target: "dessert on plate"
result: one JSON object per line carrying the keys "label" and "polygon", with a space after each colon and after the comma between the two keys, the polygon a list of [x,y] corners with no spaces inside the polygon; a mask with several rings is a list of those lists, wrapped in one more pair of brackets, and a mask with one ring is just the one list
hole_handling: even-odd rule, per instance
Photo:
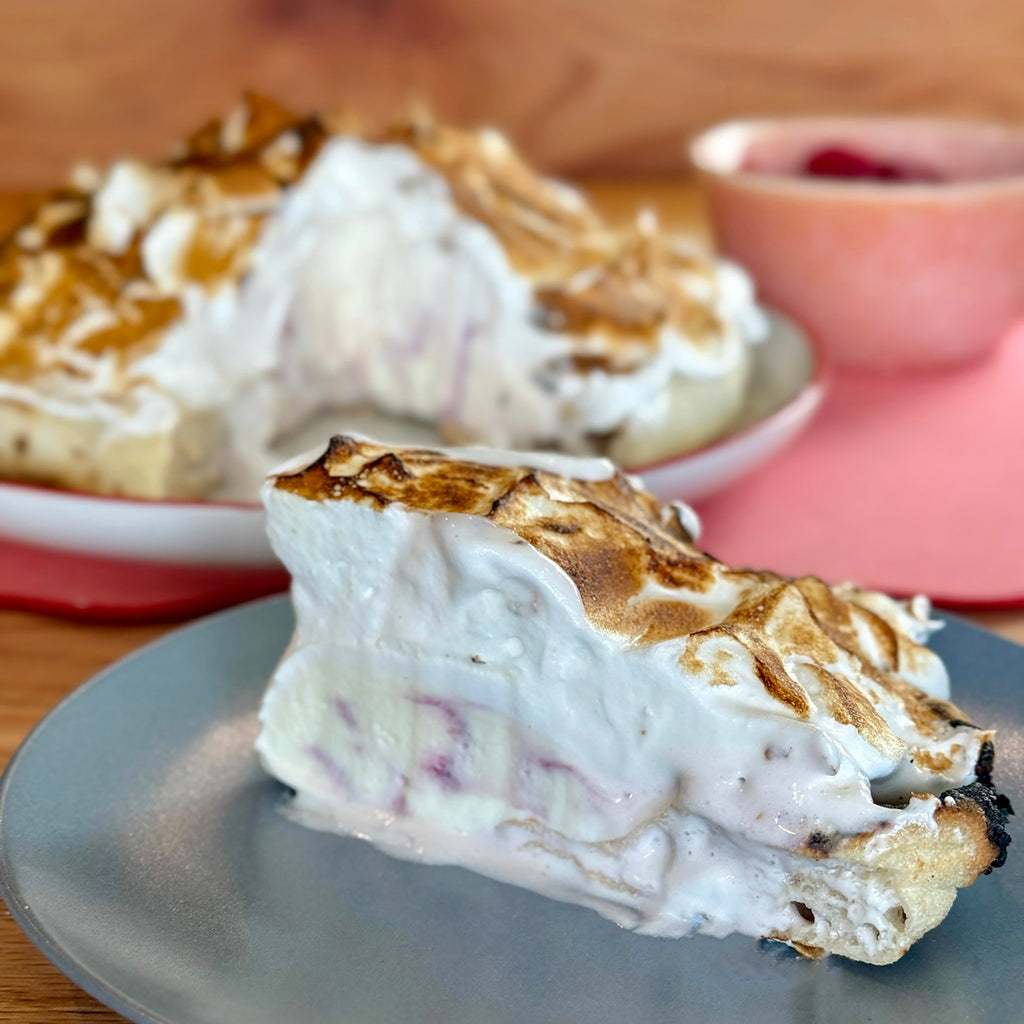
{"label": "dessert on plate", "polygon": [[0,475],[98,492],[153,497],[194,497],[264,476],[272,446],[321,411],[359,406],[433,424],[448,441],[600,453],[631,466],[691,449],[727,430],[743,400],[752,343],[765,331],[747,276],[727,263],[700,256],[645,214],[624,228],[612,227],[572,188],[537,175],[495,131],[460,131],[414,116],[374,135],[358,130],[348,118],[297,117],[268,100],[250,94],[231,115],[198,130],[171,159],[157,163],[121,160],[104,173],[80,169],[70,186],[50,196],[0,248]]}
{"label": "dessert on plate", "polygon": [[894,961],[946,915],[959,888],[1004,862],[1009,803],[992,788],[993,736],[949,702],[949,679],[941,660],[923,645],[933,628],[926,600],[903,603],[853,587],[730,568],[696,549],[697,521],[685,505],[662,506],[607,460],[465,448],[447,450],[386,446],[354,436],[337,436],[323,455],[284,466],[263,487],[272,544],[293,575],[295,632],[263,699],[257,748],[265,769],[295,791],[293,811],[307,825],[359,836],[398,856],[465,867],[594,909],[624,927],[657,936],[746,934],[780,940],[809,956],[836,953],[878,965]]}

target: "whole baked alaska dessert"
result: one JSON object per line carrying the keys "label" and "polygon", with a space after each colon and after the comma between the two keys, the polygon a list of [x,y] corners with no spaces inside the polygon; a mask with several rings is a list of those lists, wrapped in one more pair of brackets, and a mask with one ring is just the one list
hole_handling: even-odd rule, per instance
{"label": "whole baked alaska dessert", "polygon": [[121,160],[103,174],[80,170],[70,187],[51,195],[0,248],[0,475],[88,490],[148,497],[188,497],[266,474],[270,447],[325,409],[363,407],[432,424],[446,440],[605,454],[626,466],[647,463],[701,444],[727,430],[741,406],[750,363],[749,346],[766,327],[747,277],[735,267],[697,255],[687,243],[663,233],[649,213],[621,229],[608,225],[576,190],[537,175],[495,131],[462,132],[415,116],[376,134],[360,132],[345,118],[297,117],[268,100],[249,95],[230,116],[196,131],[173,158],[157,164]]}
{"label": "whole baked alaska dessert", "polygon": [[894,961],[947,914],[958,889],[1004,862],[1009,802],[992,788],[993,736],[949,702],[948,676],[940,659],[923,645],[934,626],[923,598],[905,604],[858,588],[730,568],[695,548],[697,521],[686,506],[662,506],[606,460],[464,448],[449,451],[392,447],[339,435],[322,456],[281,468],[263,488],[271,540],[292,574],[296,629],[263,699],[257,748],[265,769],[293,790],[295,816],[311,826],[363,837],[396,856],[459,865],[594,909],[626,928],[657,936],[745,934],[779,940],[812,957],[831,952],[878,965]]}

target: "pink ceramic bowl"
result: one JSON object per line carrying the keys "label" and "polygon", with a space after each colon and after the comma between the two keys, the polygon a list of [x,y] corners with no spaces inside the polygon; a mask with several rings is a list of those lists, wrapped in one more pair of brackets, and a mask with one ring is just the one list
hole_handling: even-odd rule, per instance
{"label": "pink ceramic bowl", "polygon": [[[749,268],[764,299],[811,329],[838,363],[891,369],[951,364],[976,358],[991,348],[1024,313],[1024,129],[991,124],[909,118],[802,118],[730,122],[710,129],[691,142],[690,155],[706,186],[712,221],[721,252]],[[824,151],[865,155],[879,168],[899,168],[910,180],[877,180],[807,176],[807,159]]]}

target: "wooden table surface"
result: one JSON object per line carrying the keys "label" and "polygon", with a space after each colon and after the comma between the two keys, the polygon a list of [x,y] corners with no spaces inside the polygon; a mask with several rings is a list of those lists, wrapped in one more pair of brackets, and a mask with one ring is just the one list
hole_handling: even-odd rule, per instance
{"label": "wooden table surface", "polygon": [[[4,766],[27,731],[66,694],[112,661],[176,627],[167,624],[126,626],[80,624],[12,611],[0,611],[0,770]],[[0,1021],[9,1024],[69,1024],[86,1021],[102,1024],[124,1021],[120,1016],[106,1009],[71,983],[26,940],[4,907],[0,915]],[[591,182],[590,192],[612,216],[633,208],[641,201],[650,198],[666,220],[704,230],[699,198],[691,187],[668,181],[624,182]],[[1024,643],[1024,612],[971,614],[970,619],[1016,642]],[[25,205],[23,197],[0,197],[0,227]]]}

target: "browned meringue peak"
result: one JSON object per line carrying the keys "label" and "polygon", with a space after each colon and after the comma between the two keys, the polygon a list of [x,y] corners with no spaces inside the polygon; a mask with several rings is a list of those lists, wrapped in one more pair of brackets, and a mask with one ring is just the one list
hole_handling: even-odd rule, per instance
{"label": "browned meringue peak", "polygon": [[[269,98],[252,91],[246,91],[239,105],[225,117],[209,121],[187,138],[178,152],[173,154],[172,164],[177,167],[212,169],[257,165],[265,167],[283,182],[294,182],[317,154],[328,134],[321,119],[314,115],[302,118]],[[283,146],[279,140],[288,133],[292,133],[291,141]]]}
{"label": "browned meringue peak", "polygon": [[523,272],[565,274],[606,255],[612,243],[609,229],[578,192],[538,175],[518,154],[503,135],[490,129],[472,131],[439,124],[421,107],[382,131],[376,140],[404,144],[416,152],[425,163],[444,176],[460,209],[490,227],[501,241],[513,265]]}
{"label": "browned meringue peak", "polygon": [[554,330],[567,332],[577,339],[571,361],[581,373],[597,368],[613,373],[631,372],[650,355],[650,348],[662,326],[670,323],[698,345],[709,346],[722,337],[723,326],[711,308],[695,298],[685,285],[685,275],[706,275],[706,268],[660,233],[654,216],[648,210],[638,217],[635,225],[619,233],[613,250],[606,258],[583,267],[559,283],[541,282],[535,291],[545,324]]}
{"label": "browned meringue peak", "polygon": [[196,217],[182,272],[185,279],[208,287],[243,277],[248,269],[251,251],[266,213],[276,207],[285,188],[300,177],[327,135],[315,118],[299,119],[264,97],[249,93],[228,119],[210,122],[191,136],[173,159],[151,165],[135,164],[136,173],[147,176],[155,197],[147,217],[124,246],[110,243],[98,229],[97,197],[116,167],[106,175],[77,175],[79,186],[59,190],[46,197],[21,226],[0,245],[0,375],[24,379],[52,369],[79,376],[86,375],[89,354],[110,353],[125,363],[149,351],[161,332],[182,313],[178,296],[147,275],[141,254],[147,232],[167,210],[188,211]]}
{"label": "browned meringue peak", "polygon": [[[907,635],[894,615],[891,620],[857,602],[857,588],[831,588],[816,578],[787,579],[771,573],[732,570],[694,548],[675,511],[634,486],[622,472],[598,481],[576,479],[528,466],[491,466],[430,449],[390,447],[346,436],[334,437],[326,453],[305,469],[276,477],[275,487],[313,501],[349,500],[380,510],[393,502],[418,511],[477,515],[511,531],[562,568],[578,589],[586,614],[596,627],[642,646],[680,637],[689,641],[679,661],[689,673],[709,672],[714,685],[734,685],[736,675],[731,653],[714,639],[732,639],[746,648],[765,691],[797,717],[808,717],[813,703],[839,723],[851,725],[878,750],[891,755],[903,745],[876,708],[886,699],[900,701],[924,738],[939,739],[948,734],[949,723],[966,717],[950,703],[934,700],[900,677],[934,663],[934,655]],[[798,671],[785,667],[792,655],[805,666]],[[940,772],[943,765],[923,759],[921,767]]]}
{"label": "browned meringue peak", "polygon": [[133,357],[148,349],[147,342],[180,315],[179,301],[149,288],[129,291],[131,281],[145,281],[140,271],[137,246],[120,256],[109,256],[83,244],[52,245],[37,252],[20,252],[12,245],[0,250],[0,374],[10,379],[25,380],[45,371],[60,370],[75,376],[88,376],[88,358],[106,352],[122,357]]}
{"label": "browned meringue peak", "polygon": [[687,289],[686,275],[711,276],[710,264],[676,244],[661,230],[652,211],[642,211],[634,224],[615,229],[603,220],[581,194],[538,174],[521,158],[505,137],[492,130],[468,131],[438,124],[421,110],[384,132],[382,139],[407,144],[428,164],[445,176],[458,207],[491,228],[502,243],[512,265],[535,280],[542,325],[583,337],[574,360],[582,371],[599,368],[612,372],[627,372],[648,356],[656,332],[666,324],[674,326],[698,344],[711,344],[721,337],[722,326],[709,308]]}

